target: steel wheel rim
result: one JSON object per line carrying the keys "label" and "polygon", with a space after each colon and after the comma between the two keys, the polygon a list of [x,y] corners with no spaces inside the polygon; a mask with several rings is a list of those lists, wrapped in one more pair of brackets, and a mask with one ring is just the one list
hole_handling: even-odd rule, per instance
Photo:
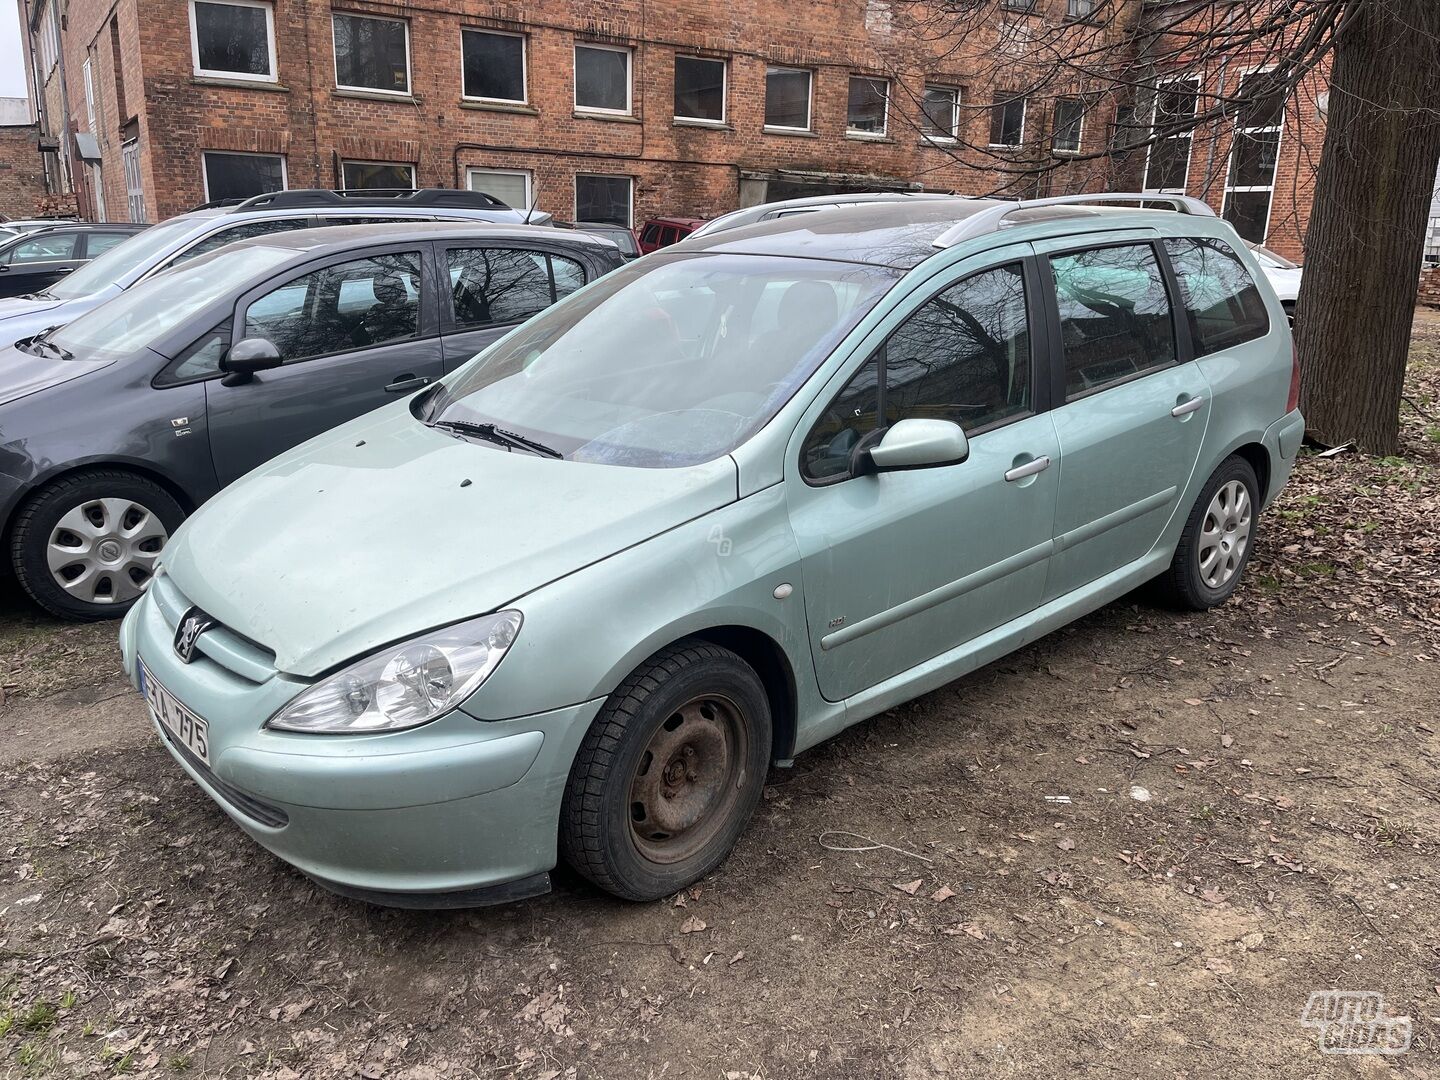
{"label": "steel wheel rim", "polygon": [[1252,532],[1252,502],[1248,488],[1240,480],[1231,480],[1222,485],[1215,493],[1205,512],[1196,553],[1197,566],[1201,579],[1207,587],[1218,590],[1229,584],[1243,563]]}
{"label": "steel wheel rim", "polygon": [[168,531],[158,516],[144,504],[130,499],[112,497],[86,500],[63,515],[49,533],[46,548],[47,566],[56,585],[72,598],[88,604],[122,604],[137,598],[151,582],[158,557],[168,539]]}
{"label": "steel wheel rim", "polygon": [[655,731],[641,755],[630,783],[627,807],[632,841],[645,859],[662,864],[678,863],[698,853],[723,829],[740,797],[749,747],[749,727],[739,706],[732,699],[716,694],[700,694],[673,710]]}

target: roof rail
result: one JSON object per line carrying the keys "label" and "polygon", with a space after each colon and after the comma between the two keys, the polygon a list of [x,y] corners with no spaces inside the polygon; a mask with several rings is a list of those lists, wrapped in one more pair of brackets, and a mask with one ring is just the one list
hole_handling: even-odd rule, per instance
{"label": "roof rail", "polygon": [[432,188],[414,189],[291,189],[261,194],[239,202],[230,212],[235,213],[248,210],[335,207],[364,205],[371,206],[440,207],[483,209],[511,209],[505,203],[483,192],[452,189]]}
{"label": "roof rail", "polygon": [[1147,204],[1152,203],[1169,203],[1176,212],[1200,216],[1215,216],[1213,209],[1201,200],[1184,195],[1151,193],[1097,193],[1055,196],[1031,200],[1014,200],[983,209],[961,221],[940,234],[932,243],[937,248],[947,248],[969,239],[997,231],[1009,215],[1021,210],[1060,205],[1090,205],[1114,202]]}

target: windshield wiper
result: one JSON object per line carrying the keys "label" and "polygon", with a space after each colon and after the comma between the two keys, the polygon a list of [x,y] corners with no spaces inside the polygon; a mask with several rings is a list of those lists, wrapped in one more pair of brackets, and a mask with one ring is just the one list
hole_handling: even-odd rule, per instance
{"label": "windshield wiper", "polygon": [[48,340],[48,335],[59,328],[59,324],[47,328],[30,340],[32,346],[48,349],[62,360],[74,360],[74,355],[69,351]]}
{"label": "windshield wiper", "polygon": [[499,428],[492,423],[476,423],[459,420],[437,420],[431,426],[449,430],[459,434],[477,437],[513,449],[518,447],[544,456],[558,459],[564,456],[561,452],[545,444]]}

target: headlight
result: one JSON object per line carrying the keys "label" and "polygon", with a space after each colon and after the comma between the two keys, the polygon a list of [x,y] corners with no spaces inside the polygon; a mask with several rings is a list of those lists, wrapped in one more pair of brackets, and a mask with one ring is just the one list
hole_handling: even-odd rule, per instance
{"label": "headlight", "polygon": [[505,611],[424,634],[410,641],[383,650],[311,686],[288,703],[266,723],[268,728],[311,733],[356,733],[399,730],[425,723],[447,712],[480,686],[502,659],[518,633],[523,619],[518,611]]}

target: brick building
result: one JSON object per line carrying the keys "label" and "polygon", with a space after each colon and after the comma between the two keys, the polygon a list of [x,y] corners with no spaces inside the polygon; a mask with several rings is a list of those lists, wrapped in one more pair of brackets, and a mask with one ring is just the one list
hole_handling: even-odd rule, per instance
{"label": "brick building", "polygon": [[[287,186],[475,186],[517,205],[532,201],[557,217],[635,220],[660,212],[707,216],[751,202],[799,194],[875,187],[988,192],[1005,182],[993,159],[967,145],[1002,142],[1001,156],[1079,156],[1105,140],[1109,121],[1102,105],[1060,96],[997,100],[1008,88],[976,84],[974,58],[994,51],[1006,27],[959,42],[923,37],[890,0],[775,2],[533,0],[528,3],[426,0],[406,4],[333,0],[19,0],[36,41],[36,80],[55,149],[46,156],[52,185],[74,185],[83,212],[96,218],[157,220],[205,201]],[[1045,178],[1055,191],[1099,185],[1103,165],[1080,160]],[[1073,0],[1041,0],[1061,19]]]}
{"label": "brick building", "polygon": [[40,158],[37,152],[38,126],[32,114],[28,98],[0,98],[0,215],[9,219],[27,218],[36,214],[46,194],[46,188]]}

